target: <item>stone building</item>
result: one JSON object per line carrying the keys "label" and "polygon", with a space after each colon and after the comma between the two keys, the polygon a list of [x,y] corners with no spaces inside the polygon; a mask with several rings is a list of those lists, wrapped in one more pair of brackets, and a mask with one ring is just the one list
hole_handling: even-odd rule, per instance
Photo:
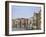
{"label": "stone building", "polygon": [[16,19],[15,22],[16,28],[20,28],[20,19]]}
{"label": "stone building", "polygon": [[33,29],[42,29],[40,28],[41,26],[41,11],[37,12],[39,13],[34,13],[33,18]]}
{"label": "stone building", "polygon": [[13,27],[18,28],[30,29],[29,27],[31,27],[31,20],[27,18],[17,18],[19,19],[15,19],[13,23],[14,24]]}

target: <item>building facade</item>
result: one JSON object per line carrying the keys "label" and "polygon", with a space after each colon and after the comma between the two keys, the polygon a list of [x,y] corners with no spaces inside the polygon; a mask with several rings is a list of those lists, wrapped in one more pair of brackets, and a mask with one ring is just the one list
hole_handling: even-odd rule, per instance
{"label": "building facade", "polygon": [[33,20],[33,29],[42,29],[40,28],[41,26],[41,13],[39,11],[38,13],[34,13]]}

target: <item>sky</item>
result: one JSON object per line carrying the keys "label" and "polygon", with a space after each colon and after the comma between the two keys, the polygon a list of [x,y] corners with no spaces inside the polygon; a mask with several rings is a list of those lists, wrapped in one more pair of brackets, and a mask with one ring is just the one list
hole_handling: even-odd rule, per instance
{"label": "sky", "polygon": [[19,18],[28,18],[32,17],[34,12],[37,13],[39,12],[40,8],[41,7],[31,6],[20,6],[12,5],[12,19]]}

